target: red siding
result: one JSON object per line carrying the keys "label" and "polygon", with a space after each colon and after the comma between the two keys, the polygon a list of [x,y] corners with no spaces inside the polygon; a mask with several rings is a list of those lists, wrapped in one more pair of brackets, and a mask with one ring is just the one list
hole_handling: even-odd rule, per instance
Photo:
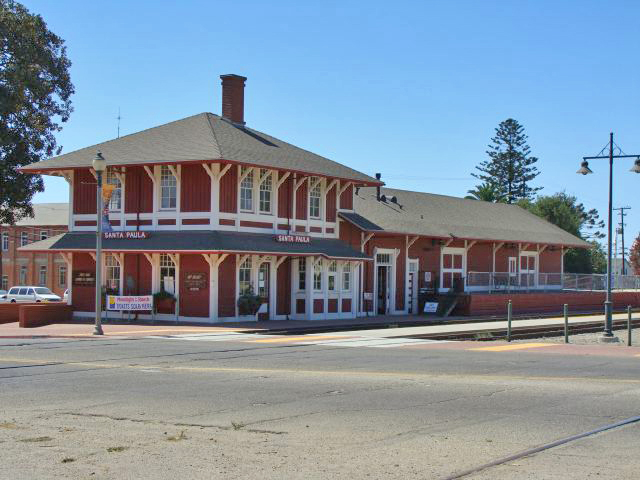
{"label": "red siding", "polygon": [[243,227],[261,228],[272,229],[274,224],[265,222],[243,221],[240,221],[240,226]]}
{"label": "red siding", "polygon": [[360,249],[361,235],[361,231],[350,223],[343,220],[340,221],[339,236],[340,240],[350,245],[354,248],[359,251]]}
{"label": "red siding", "polygon": [[151,213],[153,209],[153,184],[151,179],[143,167],[127,167],[125,183],[125,212],[128,213]]}
{"label": "red siding", "polygon": [[351,310],[351,299],[342,299],[342,311],[343,313],[350,312]]}
{"label": "red siding", "polygon": [[296,313],[299,314],[304,314],[305,312],[305,299],[296,299]]}
{"label": "red siding", "polygon": [[540,265],[538,270],[542,273],[558,273],[561,271],[562,259],[562,255],[560,250],[549,250],[548,247],[545,251],[540,254],[539,263]]}
{"label": "red siding", "polygon": [[277,273],[277,304],[276,313],[279,315],[290,315],[291,301],[290,295],[291,289],[291,260],[287,258],[279,267]]}
{"label": "red siding", "polygon": [[307,189],[308,183],[306,180],[298,189],[296,193],[296,218],[304,221],[307,217]]}
{"label": "red siding", "polygon": [[89,169],[85,169],[81,170],[76,170],[74,173],[73,214],[96,214],[96,194],[97,184],[96,180],[91,173]]}
{"label": "red siding", "polygon": [[[290,175],[285,181],[280,188],[278,192],[278,216],[281,218],[290,218],[292,214],[292,195],[291,193],[292,189],[293,175]],[[281,171],[280,175],[281,176],[285,173]]]}
{"label": "red siding", "polygon": [[[182,219],[181,223],[183,224],[181,225],[207,225],[210,223],[210,219],[204,218],[196,218],[194,219]],[[175,220],[174,223],[175,225]]]}
{"label": "red siding", "polygon": [[338,299],[328,299],[328,313],[337,313],[338,311]]}
{"label": "red siding", "polygon": [[158,219],[158,225],[176,225],[176,219]]}
{"label": "red siding", "polygon": [[201,212],[210,211],[211,207],[211,180],[201,164],[194,164],[192,165],[183,165],[181,168],[181,183],[185,188],[181,188],[181,211],[186,212]]}
{"label": "red siding", "polygon": [[342,209],[353,210],[353,188],[351,184],[340,196],[340,208]]}
{"label": "red siding", "polygon": [[336,222],[336,210],[337,190],[337,186],[334,185],[327,193],[326,202],[326,221],[331,222]]}
{"label": "red siding", "polygon": [[[68,287],[72,289],[72,303],[75,311],[91,312],[95,312],[95,287],[91,286],[78,286],[72,285]],[[73,253],[73,272],[80,271],[86,271],[95,272],[95,262],[89,254],[85,253]]]}
{"label": "red siding", "polygon": [[220,211],[227,213],[236,213],[237,209],[237,166],[232,166],[222,178],[220,182]]}
{"label": "red siding", "polygon": [[152,294],[152,269],[151,265],[144,255],[140,254],[124,254],[124,295],[147,295]]}
{"label": "red siding", "polygon": [[220,317],[231,317],[235,316],[236,295],[236,270],[235,272],[236,259],[235,255],[230,255],[219,265],[218,290],[219,299],[218,302],[218,311]]}
{"label": "red siding", "polygon": [[492,243],[477,243],[469,249],[467,256],[467,271],[474,272],[492,272]]}
{"label": "red siding", "polygon": [[[181,316],[204,317],[209,317],[209,265],[201,255],[180,255],[180,303],[179,312]],[[188,275],[193,273],[203,274],[206,279],[206,286],[196,291],[187,288],[186,281]]]}

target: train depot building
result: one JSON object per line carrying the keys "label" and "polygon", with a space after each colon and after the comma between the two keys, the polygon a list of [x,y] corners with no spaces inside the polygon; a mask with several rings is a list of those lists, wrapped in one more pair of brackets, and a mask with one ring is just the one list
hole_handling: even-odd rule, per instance
{"label": "train depot building", "polygon": [[[217,323],[243,319],[236,303],[240,294],[250,289],[261,297],[264,307],[260,318],[312,320],[350,318],[367,315],[418,313],[420,292],[472,294],[504,291],[529,293],[562,290],[563,254],[571,247],[585,248],[589,244],[516,206],[385,188],[380,177],[367,175],[248,127],[244,119],[244,76],[222,75],[222,115],[203,113],[59,156],[25,167],[23,171],[64,177],[70,185],[69,232],[21,248],[31,252],[59,252],[67,263],[69,298],[76,316],[92,316],[95,308],[95,261],[102,261],[103,283],[114,295],[148,295],[165,290],[176,299],[171,309],[145,313],[139,318]],[[109,165],[103,177],[114,189],[108,207],[112,232],[104,235],[102,259],[96,259],[96,176],[91,162],[99,150]]]}

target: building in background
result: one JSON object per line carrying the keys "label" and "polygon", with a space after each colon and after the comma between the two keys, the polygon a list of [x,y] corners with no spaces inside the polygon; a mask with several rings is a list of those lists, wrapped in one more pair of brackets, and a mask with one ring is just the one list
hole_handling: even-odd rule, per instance
{"label": "building in background", "polygon": [[46,286],[61,297],[67,287],[67,265],[60,254],[43,252],[21,252],[19,248],[66,232],[69,219],[69,207],[67,203],[44,203],[34,205],[34,217],[21,219],[15,226],[0,225],[0,247],[2,259],[0,270],[0,288],[5,290],[16,285],[33,285]]}

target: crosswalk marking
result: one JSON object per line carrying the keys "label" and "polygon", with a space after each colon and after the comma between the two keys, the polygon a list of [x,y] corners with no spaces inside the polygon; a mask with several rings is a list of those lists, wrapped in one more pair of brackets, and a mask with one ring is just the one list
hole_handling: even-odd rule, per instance
{"label": "crosswalk marking", "polygon": [[488,347],[472,348],[468,350],[475,351],[487,351],[496,352],[518,350],[533,348],[538,348],[554,346],[554,344],[550,343],[525,343],[521,344],[515,344],[503,345]]}
{"label": "crosswalk marking", "polygon": [[215,342],[234,342],[268,344],[278,344],[313,345],[331,347],[361,347],[386,348],[445,343],[445,341],[423,339],[401,338],[368,337],[363,335],[354,336],[344,335],[331,335],[313,334],[294,336],[254,334],[238,332],[228,332],[224,333],[194,334],[182,334],[159,336],[149,336],[148,338],[176,340]]}

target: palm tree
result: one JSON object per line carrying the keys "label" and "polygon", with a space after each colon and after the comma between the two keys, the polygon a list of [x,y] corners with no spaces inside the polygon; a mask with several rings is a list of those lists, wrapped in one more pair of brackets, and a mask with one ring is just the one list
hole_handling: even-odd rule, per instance
{"label": "palm tree", "polygon": [[476,188],[468,191],[469,195],[464,198],[478,200],[496,203],[503,203],[505,197],[499,193],[496,187],[488,183],[483,183],[483,184],[476,186]]}

